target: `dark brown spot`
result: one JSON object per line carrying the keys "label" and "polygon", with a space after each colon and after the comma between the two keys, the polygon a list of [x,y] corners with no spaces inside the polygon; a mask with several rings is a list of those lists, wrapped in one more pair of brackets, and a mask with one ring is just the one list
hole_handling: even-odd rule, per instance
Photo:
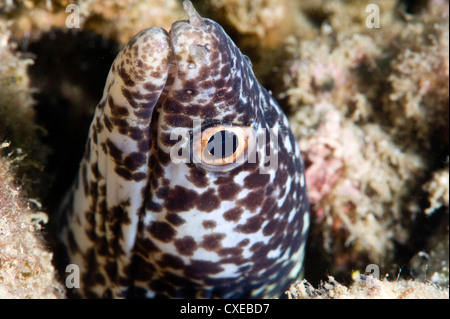
{"label": "dark brown spot", "polygon": [[112,123],[107,115],[104,115],[103,118],[103,122],[105,126],[108,130],[110,132],[112,132],[114,128],[113,124]]}
{"label": "dark brown spot", "polygon": [[262,187],[266,186],[269,182],[270,178],[270,174],[263,174],[258,170],[247,176],[244,180],[244,187],[251,189],[254,188]]}
{"label": "dark brown spot", "polygon": [[152,115],[153,111],[153,109],[149,108],[138,108],[138,110],[136,110],[132,113],[136,114],[134,115],[140,119],[145,120],[150,119]]}
{"label": "dark brown spot", "polygon": [[116,118],[112,118],[111,120],[115,127],[119,129],[119,130],[122,134],[126,134],[127,133],[129,124],[126,119]]}
{"label": "dark brown spot", "polygon": [[208,184],[208,179],[206,176],[206,172],[201,170],[196,169],[192,169],[190,170],[190,174],[187,178],[190,182],[194,184],[194,186],[198,187],[199,188],[203,188],[207,186]]}
{"label": "dark brown spot", "polygon": [[[222,77],[218,79],[217,79],[214,84],[216,88],[223,88],[225,86],[225,82],[224,78],[226,77]],[[225,66],[223,67],[221,68],[223,69],[227,67]]]}
{"label": "dark brown spot", "polygon": [[234,114],[230,114],[226,115],[223,119],[223,121],[231,122],[235,121],[236,115]]}
{"label": "dark brown spot", "polygon": [[118,175],[127,180],[132,180],[132,176],[131,172],[127,169],[122,167],[115,167],[115,171]]}
{"label": "dark brown spot", "polygon": [[160,149],[158,149],[158,159],[160,160],[157,162],[165,166],[170,162],[171,162],[171,158],[169,153],[166,153]]}
{"label": "dark brown spot", "polygon": [[138,182],[143,180],[147,178],[147,174],[143,172],[136,172],[138,173],[133,173],[132,178],[134,181]]}
{"label": "dark brown spot", "polygon": [[166,295],[171,296],[173,296],[175,294],[175,290],[173,286],[164,281],[157,279],[153,279],[148,285],[149,288],[153,291],[157,293]]}
{"label": "dark brown spot", "polygon": [[108,212],[107,219],[106,218],[109,233],[114,234],[108,241],[108,245],[113,254],[117,256],[123,255],[125,253],[119,241],[123,238],[122,226],[131,223],[126,212],[120,205],[111,208]]}
{"label": "dark brown spot", "polygon": [[214,105],[205,105],[201,110],[201,117],[205,119],[210,119],[215,117],[220,113]]}
{"label": "dark brown spot", "polygon": [[174,93],[175,98],[180,101],[185,102],[187,102],[193,99],[193,95],[194,97],[196,95],[196,91],[193,89],[183,89],[181,90],[176,90]]}
{"label": "dark brown spot", "polygon": [[223,99],[226,100],[229,105],[233,105],[239,98],[239,93],[238,91],[230,90],[224,94]]}
{"label": "dark brown spot", "polygon": [[164,104],[163,108],[166,113],[170,113],[177,114],[183,113],[184,109],[184,106],[180,103],[173,99],[168,99]]}
{"label": "dark brown spot", "polygon": [[103,152],[103,153],[107,154],[108,153],[108,149],[107,148],[106,143],[102,142],[101,144],[100,142],[100,146]]}
{"label": "dark brown spot", "polygon": [[106,265],[104,267],[106,273],[111,282],[117,282],[117,262],[107,261]]}
{"label": "dark brown spot", "polygon": [[98,168],[96,164],[98,163],[93,163],[91,166],[91,171],[93,174],[95,178],[94,181],[92,181],[91,180],[89,188],[91,198],[92,196],[92,201],[94,201],[95,203],[98,193],[98,183],[97,181],[99,174]]}
{"label": "dark brown spot", "polygon": [[198,116],[200,114],[202,107],[201,105],[195,104],[191,104],[190,106],[185,109],[184,113],[187,115]]}
{"label": "dark brown spot", "polygon": [[165,255],[164,253],[161,259],[162,260],[157,263],[162,267],[164,267],[176,269],[180,269],[184,267],[184,263],[180,257],[171,255],[166,253]]}
{"label": "dark brown spot", "polygon": [[164,117],[164,121],[173,127],[177,127],[192,128],[193,124],[192,118],[187,116],[181,115],[165,115]]}
{"label": "dark brown spot", "polygon": [[107,137],[106,144],[106,145],[108,149],[108,153],[112,156],[116,163],[120,162],[122,159],[122,150],[121,150],[108,138]]}
{"label": "dark brown spot", "polygon": [[86,221],[90,227],[94,228],[96,224],[95,216],[96,215],[89,210],[85,212],[84,215]]}
{"label": "dark brown spot", "polygon": [[243,206],[247,208],[252,212],[255,212],[258,207],[263,203],[264,197],[264,189],[260,189],[260,190],[249,193],[246,198],[242,199],[238,201],[238,204]]}
{"label": "dark brown spot", "polygon": [[248,234],[257,232],[261,227],[263,220],[259,214],[248,219],[247,220],[245,224],[241,224],[237,226],[236,226],[235,230],[242,233]]}
{"label": "dark brown spot", "polygon": [[255,252],[262,250],[264,247],[264,243],[262,242],[258,242],[254,244],[250,247],[250,251]]}
{"label": "dark brown spot", "polygon": [[241,190],[241,187],[237,184],[233,182],[225,184],[219,185],[218,190],[219,197],[223,200],[233,200]]}
{"label": "dark brown spot", "polygon": [[153,110],[154,107],[157,101],[153,100],[149,102],[141,102],[137,105],[142,109],[151,110]]}
{"label": "dark brown spot", "polygon": [[[223,64],[221,70],[220,68],[220,73],[222,78],[226,78],[230,73],[230,69],[229,65],[225,64]],[[218,85],[221,84],[220,82]],[[222,86],[220,87],[223,87],[223,83]]]}
{"label": "dark brown spot", "polygon": [[108,220],[111,222],[116,222],[122,225],[129,225],[131,222],[128,215],[127,210],[124,208],[129,207],[129,202],[125,202],[123,203],[115,206],[111,208],[109,213],[108,216]]}
{"label": "dark brown spot", "polygon": [[156,222],[151,222],[149,226],[148,225],[148,230],[152,235],[155,238],[163,242],[167,243],[171,241],[174,237],[176,233],[176,232],[173,227],[169,224],[165,222],[154,221]]}
{"label": "dark brown spot", "polygon": [[[263,214],[264,213],[267,214],[271,211],[274,206],[276,202],[276,200],[272,197],[267,197],[265,200],[261,210]],[[269,217],[271,217],[270,215]]]}
{"label": "dark brown spot", "polygon": [[206,250],[211,251],[215,251],[221,248],[221,243],[222,239],[226,237],[226,235],[221,233],[216,233],[214,234],[209,235],[205,235],[204,234],[202,243],[200,243],[200,246]]}
{"label": "dark brown spot", "polygon": [[214,180],[214,184],[219,185],[234,183],[233,181],[234,175],[232,175],[233,170],[227,175],[225,176],[221,176],[217,177],[215,181]]}
{"label": "dark brown spot", "polygon": [[228,221],[238,222],[240,218],[242,213],[243,213],[243,209],[240,207],[236,207],[226,211],[223,215],[224,219]]}
{"label": "dark brown spot", "polygon": [[106,185],[101,185],[99,188],[99,194],[103,196],[107,195],[106,194]]}
{"label": "dark brown spot", "polygon": [[125,117],[129,115],[129,112],[127,108],[123,106],[117,105],[114,100],[112,95],[108,95],[107,101],[111,110],[111,114],[116,117]]}
{"label": "dark brown spot", "polygon": [[266,193],[265,191],[266,196],[268,196],[272,195],[272,194],[274,190],[274,189],[273,185],[268,185],[266,188]]}
{"label": "dark brown spot", "polygon": [[138,150],[145,153],[149,152],[150,149],[152,144],[151,145],[151,140],[147,139],[143,139],[138,142]]}
{"label": "dark brown spot", "polygon": [[223,269],[220,265],[219,263],[209,262],[210,261],[197,260],[193,260],[190,266],[186,267],[185,272],[184,272],[187,277],[198,279],[202,278],[207,277],[212,274],[216,274],[222,271]]}
{"label": "dark brown spot", "polygon": [[[215,82],[211,80],[206,80],[201,83],[201,88],[204,89],[208,89],[212,88],[215,84]],[[223,81],[222,79],[218,79],[217,81],[218,81],[222,80]]]}
{"label": "dark brown spot", "polygon": [[146,256],[152,253],[159,252],[160,250],[154,243],[150,238],[138,238],[135,245],[134,250],[138,253],[144,256]]}
{"label": "dark brown spot", "polygon": [[87,269],[90,269],[92,271],[85,272],[82,276],[82,280],[85,286],[87,287],[91,287],[97,285],[95,284],[105,285],[105,280],[104,276],[100,273],[98,271],[99,265],[97,261],[96,256],[95,250],[93,247],[91,250],[90,248],[86,254],[86,257]]}
{"label": "dark brown spot", "polygon": [[144,135],[141,129],[140,129],[136,127],[128,127],[128,131],[129,135],[133,140],[137,141],[142,140]]}
{"label": "dark brown spot", "polygon": [[247,239],[241,240],[243,241],[239,242],[237,246],[239,247],[243,247],[247,246],[250,242],[250,240],[246,238]]}
{"label": "dark brown spot", "polygon": [[97,162],[93,162],[95,163],[92,163],[91,167],[91,171],[93,175],[96,180],[98,179],[100,175],[99,172]]}
{"label": "dark brown spot", "polygon": [[[129,90],[125,87],[123,87],[121,91],[122,91],[122,95],[126,98],[128,103],[129,103],[131,107],[135,109],[139,106],[137,102],[135,101],[136,97],[135,97],[133,92]],[[133,84],[134,86],[134,83]]]}
{"label": "dark brown spot", "polygon": [[[108,213],[109,213],[108,210],[106,203],[106,199],[103,197],[99,204],[99,208],[97,210],[98,216],[100,217],[97,223],[103,226],[102,229],[104,229],[104,224],[106,220]],[[94,214],[89,214],[91,215],[94,220],[95,216]],[[102,188],[100,188],[100,191],[102,191]],[[86,218],[88,218],[87,215]]]}
{"label": "dark brown spot", "polygon": [[174,212],[180,212],[187,211],[193,208],[198,200],[198,196],[196,192],[177,185],[174,189],[167,189],[164,191],[165,188],[161,188],[158,191],[157,196],[164,199],[164,205],[169,211]]}
{"label": "dark brown spot", "polygon": [[188,256],[192,256],[194,252],[197,248],[197,245],[193,237],[189,236],[188,236],[183,237],[183,238],[175,240],[174,244],[177,251],[179,253],[182,255]]}
{"label": "dark brown spot", "polygon": [[106,100],[102,100],[97,106],[97,108],[101,110],[102,109],[104,108],[106,104]]}
{"label": "dark brown spot", "polygon": [[280,170],[280,168],[277,172],[276,176],[273,183],[276,186],[282,187],[285,186],[287,180],[288,174],[286,170]]}
{"label": "dark brown spot", "polygon": [[179,226],[185,223],[186,221],[176,213],[168,213],[166,216],[166,220],[171,223],[171,224],[175,226]]}
{"label": "dark brown spot", "polygon": [[278,225],[278,221],[275,219],[271,219],[268,224],[263,228],[263,234],[264,236],[268,236],[274,233]]}
{"label": "dark brown spot", "polygon": [[135,152],[131,152],[124,160],[124,163],[127,169],[133,171],[145,164],[147,160],[146,156],[142,153]]}
{"label": "dark brown spot", "polygon": [[215,190],[211,188],[209,189],[199,196],[197,203],[197,208],[202,211],[208,212],[212,212],[213,210],[218,208],[220,205],[220,200],[215,194]]}
{"label": "dark brown spot", "polygon": [[104,126],[103,125],[99,119],[97,119],[95,125],[96,130],[94,130],[93,139],[94,143],[98,144],[97,143],[98,139],[97,138],[97,134],[100,134],[103,130]]}
{"label": "dark brown spot", "polygon": [[151,83],[148,83],[148,82],[144,84],[144,89],[148,91],[156,91],[160,89],[160,88],[156,86]]}
{"label": "dark brown spot", "polygon": [[203,228],[206,229],[214,229],[217,225],[216,221],[212,220],[204,220],[202,223]]}
{"label": "dark brown spot", "polygon": [[103,238],[97,239],[96,243],[98,246],[97,253],[101,256],[106,256],[109,254],[110,254],[108,241],[107,241],[106,237],[101,237]]}
{"label": "dark brown spot", "polygon": [[146,207],[146,210],[152,212],[161,212],[162,208],[163,207],[159,204],[151,200],[148,200],[145,207]]}
{"label": "dark brown spot", "polygon": [[175,138],[169,133],[162,133],[160,136],[160,140],[162,144],[168,147],[174,146],[175,145],[182,139],[182,136],[179,136]]}
{"label": "dark brown spot", "polygon": [[[143,281],[148,281],[155,275],[153,275],[156,269],[154,265],[146,260],[140,256],[136,254],[134,255],[133,256],[133,262],[132,265],[134,266],[129,269],[126,271],[132,275],[134,280]],[[146,253],[144,256],[147,255]]]}

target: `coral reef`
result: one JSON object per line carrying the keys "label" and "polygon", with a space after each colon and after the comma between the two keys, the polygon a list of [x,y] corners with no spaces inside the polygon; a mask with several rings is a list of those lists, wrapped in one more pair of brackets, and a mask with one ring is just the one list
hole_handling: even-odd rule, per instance
{"label": "coral reef", "polygon": [[[363,269],[369,262],[379,263],[390,273],[399,246],[410,247],[415,240],[412,231],[421,220],[420,215],[431,211],[438,207],[446,207],[448,226],[448,181],[441,172],[448,172],[448,105],[449,95],[448,78],[448,15],[443,11],[431,10],[432,0],[416,14],[407,13],[403,6],[393,1],[380,2],[380,28],[368,28],[365,22],[367,1],[332,2],[323,1],[302,7],[305,13],[323,18],[315,38],[307,39],[293,35],[287,40],[287,50],[291,56],[285,63],[283,79],[286,90],[278,96],[284,98],[292,114],[291,119],[308,167],[307,176],[315,224],[312,231],[314,239],[322,241],[323,256],[328,256],[332,274],[339,273],[347,278],[353,269]],[[430,194],[428,206],[423,203],[424,191]],[[440,230],[448,234],[448,227]],[[440,5],[448,8],[448,2]]]}
{"label": "coral reef", "polygon": [[38,143],[37,127],[34,121],[34,115],[32,94],[27,68],[34,62],[29,58],[25,57],[13,50],[8,43],[10,34],[4,21],[0,21],[0,93],[0,299],[9,298],[60,298],[64,296],[63,289],[56,279],[56,272],[52,264],[52,255],[42,237],[40,226],[48,221],[48,215],[38,210],[41,206],[38,200],[27,198],[26,194],[39,182],[33,181],[33,177],[39,175],[43,162],[45,147]]}
{"label": "coral reef", "polygon": [[33,104],[32,95],[30,91],[30,81],[27,72],[28,66],[32,64],[33,60],[15,54],[11,49],[8,42],[9,41],[10,33],[7,28],[6,22],[0,20],[0,59],[2,62],[0,66],[0,116],[2,119],[2,126],[0,126],[0,138],[7,136],[14,137],[14,147],[30,148],[30,142],[28,137],[33,135],[34,111],[32,107]]}
{"label": "coral reef", "polygon": [[250,41],[250,37],[254,39],[254,42],[258,42],[267,49],[275,49],[283,44],[283,38],[288,35],[298,22],[294,17],[296,10],[297,3],[287,0],[283,0],[275,2],[259,0],[254,1],[222,0],[210,2],[211,7],[208,13],[211,16],[217,16],[217,20],[224,20],[220,22],[232,26],[240,35],[249,38],[245,41]]}
{"label": "coral reef", "polygon": [[[300,145],[304,152],[304,158],[307,164],[306,178],[309,186],[309,195],[315,216],[315,222],[321,225],[314,236],[323,237],[323,243],[326,253],[337,258],[333,263],[336,270],[349,271],[349,266],[358,268],[365,267],[369,260],[373,262],[384,263],[393,260],[393,240],[402,235],[396,233],[396,224],[402,221],[403,208],[401,198],[407,198],[412,191],[403,185],[413,182],[420,175],[424,165],[420,157],[411,152],[391,151],[394,147],[392,138],[375,125],[358,126],[347,120],[330,102],[323,101],[314,105],[314,125],[305,113],[313,111],[306,107],[295,114],[294,134],[301,136]],[[315,128],[309,131],[305,130],[311,126]],[[307,118],[309,123],[302,123]]]}
{"label": "coral reef", "polygon": [[[62,298],[65,294],[62,286],[56,279],[56,272],[52,264],[52,254],[47,248],[40,235],[41,223],[47,223],[48,215],[30,208],[36,206],[36,202],[21,198],[21,189],[15,185],[13,177],[10,173],[12,158],[0,158],[0,299],[11,298]],[[6,142],[0,148],[6,148]]]}
{"label": "coral reef", "polygon": [[442,216],[438,221],[439,226],[433,230],[433,234],[428,238],[426,246],[412,257],[409,265],[414,278],[423,282],[430,282],[447,288],[449,284],[449,244],[448,221],[448,216]]}
{"label": "coral reef", "polygon": [[345,286],[336,281],[333,277],[329,277],[327,282],[322,282],[318,288],[314,288],[311,284],[304,280],[291,286],[287,293],[289,299],[449,299],[449,292],[448,288],[442,288],[430,283],[425,283],[409,280],[389,281],[385,279],[381,280],[368,276],[360,276],[357,274],[353,276],[357,279],[348,287]]}
{"label": "coral reef", "polygon": [[449,207],[449,168],[448,166],[445,168],[434,172],[432,178],[423,186],[423,190],[429,194],[429,204],[428,208],[426,208],[425,212],[428,216],[432,214],[437,210],[442,207]]}
{"label": "coral reef", "polygon": [[[72,1],[68,0],[41,0],[33,1],[23,0],[21,1],[8,1],[4,4],[0,4],[0,12],[4,12],[5,16],[10,22],[10,29],[14,37],[20,38],[27,37],[34,39],[38,38],[53,28],[64,28],[68,25],[76,29],[89,29],[118,42],[124,44],[136,33],[146,28],[157,26],[169,29],[171,24],[184,14],[179,3],[174,0],[153,0],[145,1],[123,0],[117,1],[109,0],[105,1],[85,0]],[[73,21],[73,13],[77,14],[77,19]]]}

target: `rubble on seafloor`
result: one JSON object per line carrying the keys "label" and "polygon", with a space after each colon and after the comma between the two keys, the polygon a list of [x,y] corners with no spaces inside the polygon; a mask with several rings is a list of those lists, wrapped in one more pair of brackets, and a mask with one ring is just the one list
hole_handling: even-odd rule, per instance
{"label": "rubble on seafloor", "polygon": [[299,282],[293,285],[286,292],[289,299],[449,299],[449,293],[448,288],[442,288],[432,283],[428,283],[411,280],[381,280],[373,277],[356,274],[354,282],[348,286],[342,285],[330,276],[327,281],[321,282],[318,288],[315,288],[305,280]]}

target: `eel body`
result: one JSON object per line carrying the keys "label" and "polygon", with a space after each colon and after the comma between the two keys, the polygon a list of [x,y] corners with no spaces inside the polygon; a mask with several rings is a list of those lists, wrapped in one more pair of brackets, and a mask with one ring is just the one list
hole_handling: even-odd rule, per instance
{"label": "eel body", "polygon": [[280,297],[292,282],[300,277],[309,223],[308,203],[301,154],[286,117],[272,96],[257,81],[248,58],[242,54],[220,25],[213,21],[199,16],[189,1],[183,3],[190,20],[173,23],[170,33],[158,27],[147,29],[133,37],[117,56],[107,78],[103,96],[96,109],[77,178],[62,206],[61,237],[67,248],[70,263],[79,266],[81,282],[77,293],[86,298],[168,297],[225,298]]}

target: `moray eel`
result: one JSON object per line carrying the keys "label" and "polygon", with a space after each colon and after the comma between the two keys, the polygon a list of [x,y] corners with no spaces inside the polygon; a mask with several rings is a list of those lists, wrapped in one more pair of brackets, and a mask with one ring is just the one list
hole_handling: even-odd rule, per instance
{"label": "moray eel", "polygon": [[106,81],[103,97],[97,106],[77,178],[62,206],[61,238],[67,248],[70,263],[79,266],[80,280],[79,296],[89,298],[153,298],[160,297],[231,298],[280,297],[293,281],[301,275],[309,218],[303,163],[298,145],[289,127],[288,120],[274,99],[255,78],[249,58],[244,56],[217,22],[199,16],[188,0],[183,4],[190,20],[174,22],[169,33],[160,28],[149,28],[135,35],[115,58]]}

